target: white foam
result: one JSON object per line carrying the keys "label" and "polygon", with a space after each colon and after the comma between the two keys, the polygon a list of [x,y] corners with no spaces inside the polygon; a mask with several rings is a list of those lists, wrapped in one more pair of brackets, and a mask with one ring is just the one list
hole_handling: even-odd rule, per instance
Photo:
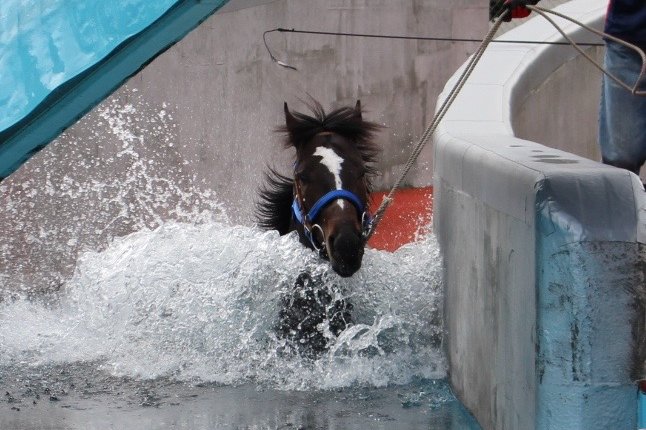
{"label": "white foam", "polygon": [[[437,342],[441,335],[441,311],[440,258],[434,238],[429,236],[394,253],[367,250],[362,269],[350,279],[340,278],[312,252],[303,248],[294,236],[279,237],[278,233],[215,222],[200,225],[167,223],[154,230],[145,230],[117,239],[105,251],[84,253],[80,258],[73,278],[66,284],[57,304],[46,306],[23,299],[0,303],[0,364],[23,363],[30,365],[66,362],[96,362],[113,374],[141,378],[169,377],[180,380],[212,381],[227,384],[237,384],[251,381],[286,389],[332,388],[359,385],[380,386],[410,382],[415,377],[445,377],[444,360]],[[291,290],[298,275],[305,270],[317,274],[336,286],[335,291],[352,301],[355,325],[347,328],[327,354],[314,362],[278,353],[284,341],[276,338],[273,328],[277,321],[281,295]]]}

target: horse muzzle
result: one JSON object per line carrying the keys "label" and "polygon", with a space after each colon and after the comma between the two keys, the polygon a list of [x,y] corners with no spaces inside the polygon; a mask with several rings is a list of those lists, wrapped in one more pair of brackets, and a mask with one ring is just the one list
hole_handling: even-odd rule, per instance
{"label": "horse muzzle", "polygon": [[336,273],[343,277],[350,277],[360,269],[364,252],[364,242],[361,231],[357,230],[353,225],[344,224],[329,235],[326,239],[326,246],[329,259],[333,269]]}

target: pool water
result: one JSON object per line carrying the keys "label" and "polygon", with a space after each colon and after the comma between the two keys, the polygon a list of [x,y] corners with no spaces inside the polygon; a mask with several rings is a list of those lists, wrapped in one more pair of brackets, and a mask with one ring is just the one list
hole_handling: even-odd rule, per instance
{"label": "pool water", "polygon": [[226,386],[210,383],[181,383],[164,378],[142,381],[129,378],[119,378],[96,372],[93,366],[76,364],[26,370],[5,368],[1,370],[4,401],[0,409],[0,429],[124,429],[368,429],[479,429],[476,422],[453,396],[444,380],[421,380],[405,385],[379,388],[369,387],[362,388],[354,387],[330,390],[287,391],[264,387],[250,383],[238,386]]}
{"label": "pool water", "polygon": [[[326,263],[301,246],[294,235],[279,237],[276,233],[215,221],[197,225],[168,222],[153,230],[146,229],[114,240],[106,250],[81,254],[75,272],[58,295],[40,298],[4,291],[0,305],[0,383],[5,400],[0,410],[0,428],[60,428],[64,429],[113,428],[294,428],[311,429],[408,428],[466,429],[479,427],[452,395],[446,381],[446,366],[443,350],[441,260],[435,238],[428,234],[394,252],[367,250],[362,269],[351,278],[339,278]],[[291,292],[297,277],[304,272],[314,275],[332,298],[351,302],[353,323],[336,336],[322,324],[320,330],[328,340],[328,349],[316,357],[302,357],[275,331],[283,297]]]}

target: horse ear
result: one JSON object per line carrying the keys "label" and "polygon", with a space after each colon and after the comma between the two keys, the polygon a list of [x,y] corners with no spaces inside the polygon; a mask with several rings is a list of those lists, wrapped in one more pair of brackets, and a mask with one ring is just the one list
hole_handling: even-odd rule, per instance
{"label": "horse ear", "polygon": [[286,102],[284,103],[284,107],[286,126],[287,130],[290,132],[292,131],[296,123],[296,120],[289,110]]}
{"label": "horse ear", "polygon": [[355,107],[355,110],[357,115],[360,120],[362,119],[361,107],[361,103],[360,100],[357,100]]}

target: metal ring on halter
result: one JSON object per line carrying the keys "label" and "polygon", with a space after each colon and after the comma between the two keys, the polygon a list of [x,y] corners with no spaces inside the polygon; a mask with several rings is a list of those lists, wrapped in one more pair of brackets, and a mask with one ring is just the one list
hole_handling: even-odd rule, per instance
{"label": "metal ring on halter", "polygon": [[[308,229],[311,244],[317,252],[322,253],[326,252],[325,243],[324,244],[325,236],[325,235],[322,228],[319,224],[312,224],[310,229]],[[320,232],[323,239],[323,243],[319,246],[316,242],[313,229],[317,228]]]}

